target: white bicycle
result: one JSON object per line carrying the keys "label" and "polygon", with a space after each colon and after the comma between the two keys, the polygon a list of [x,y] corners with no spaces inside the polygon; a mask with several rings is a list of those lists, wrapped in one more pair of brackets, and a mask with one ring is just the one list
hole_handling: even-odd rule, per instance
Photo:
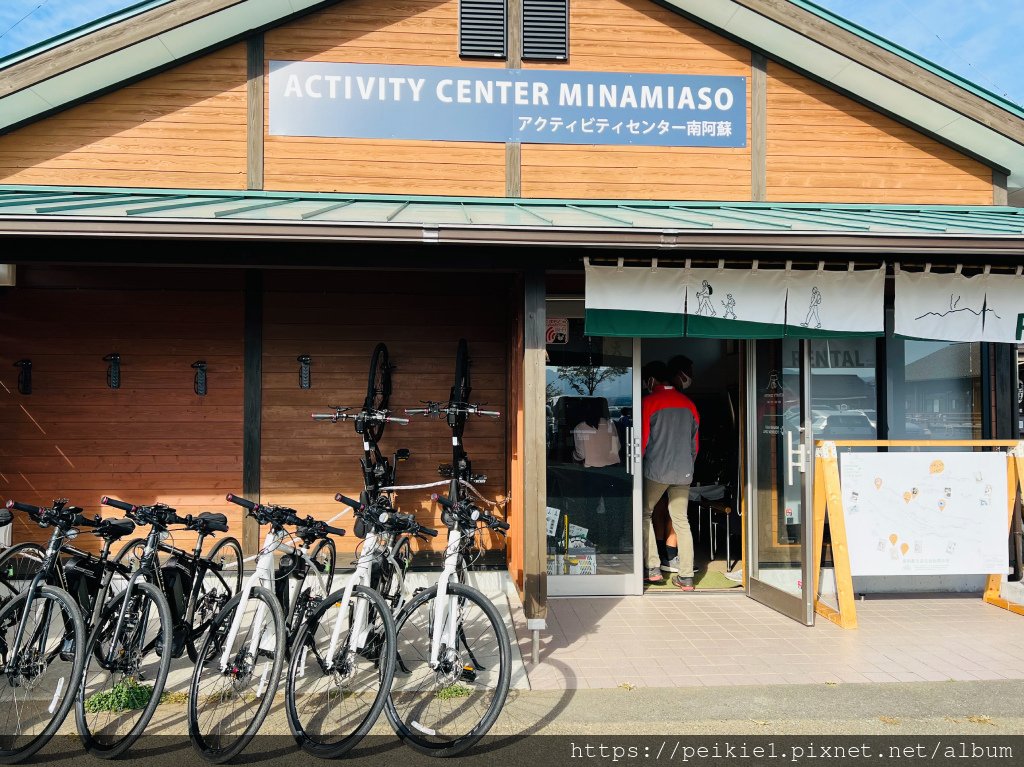
{"label": "white bicycle", "polygon": [[[345,535],[345,531],[308,517],[300,518],[292,508],[260,504],[229,494],[227,500],[245,508],[261,524],[270,526],[252,573],[213,620],[199,651],[190,688],[188,706],[189,734],[195,749],[207,760],[218,764],[233,758],[249,744],[268,714],[280,681],[282,667],[293,637],[302,631],[307,616],[318,608],[329,591],[334,562],[333,547],[317,546],[311,558],[309,546],[332,535]],[[275,579],[288,578],[289,585],[275,593]],[[300,547],[286,541],[294,535],[301,539]],[[275,568],[275,553],[283,554],[280,568]],[[280,598],[288,599],[284,607]],[[293,533],[286,526],[297,528]]]}
{"label": "white bicycle", "polygon": [[321,758],[337,758],[352,749],[366,734],[381,714],[395,671],[396,628],[389,605],[372,586],[373,574],[389,556],[393,541],[399,534],[437,536],[437,531],[418,525],[412,516],[397,513],[384,505],[368,506],[339,494],[335,499],[352,507],[356,518],[356,531],[363,539],[354,571],[344,588],[331,594],[311,614],[295,638],[286,681],[285,706],[291,732],[304,750]]}
{"label": "white bicycle", "polygon": [[494,605],[479,591],[462,582],[479,523],[502,534],[509,526],[464,500],[454,502],[442,496],[432,495],[443,507],[442,519],[449,528],[444,567],[436,585],[415,594],[396,616],[397,664],[393,686],[385,707],[387,718],[400,739],[417,750],[435,756],[452,756],[468,750],[488,732],[504,706],[511,680],[511,648],[505,625]]}

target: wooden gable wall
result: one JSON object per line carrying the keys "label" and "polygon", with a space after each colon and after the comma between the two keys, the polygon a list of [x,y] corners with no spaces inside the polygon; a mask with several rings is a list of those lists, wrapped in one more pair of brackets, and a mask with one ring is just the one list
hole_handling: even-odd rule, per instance
{"label": "wooden gable wall", "polygon": [[[957,204],[993,204],[991,168],[776,62],[769,62],[766,91],[767,116],[765,176],[761,184],[754,183],[759,164],[752,160],[753,135],[744,148],[522,145],[520,154],[510,153],[502,143],[380,140],[269,136],[264,108],[262,145],[263,189],[368,193],[634,199],[750,200],[759,185],[770,202]],[[0,183],[242,189],[247,186],[246,45],[240,42],[0,137]],[[348,0],[272,29],[264,34],[264,72],[270,59],[480,67],[505,67],[506,62],[458,58],[458,0]],[[752,83],[752,51],[648,0],[571,0],[568,62],[524,62],[526,68],[744,76]],[[748,87],[748,137],[751,133],[752,87]]]}
{"label": "wooden gable wall", "polygon": [[246,45],[242,43],[230,46],[0,136],[0,184],[77,185],[221,189],[244,189],[246,184]]}

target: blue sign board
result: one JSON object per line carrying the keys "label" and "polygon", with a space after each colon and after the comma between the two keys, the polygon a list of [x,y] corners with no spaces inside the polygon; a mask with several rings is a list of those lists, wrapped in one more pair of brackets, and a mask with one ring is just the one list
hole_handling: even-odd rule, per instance
{"label": "blue sign board", "polygon": [[269,128],[270,135],[557,144],[736,147],[746,147],[746,77],[700,76],[543,70],[270,61]]}

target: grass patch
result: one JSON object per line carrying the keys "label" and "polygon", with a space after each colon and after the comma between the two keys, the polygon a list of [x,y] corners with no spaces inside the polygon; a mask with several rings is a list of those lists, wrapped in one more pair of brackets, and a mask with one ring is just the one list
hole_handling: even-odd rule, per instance
{"label": "grass patch", "polygon": [[446,700],[470,696],[472,691],[469,687],[456,683],[454,683],[435,691],[435,697],[442,700]]}
{"label": "grass patch", "polygon": [[167,704],[184,704],[188,702],[188,693],[183,691],[178,691],[174,692],[164,692],[161,697],[160,701],[160,705]]}
{"label": "grass patch", "polygon": [[153,685],[140,685],[132,676],[119,682],[110,690],[94,693],[85,700],[84,707],[88,713],[108,712],[114,712],[146,708],[153,694]]}

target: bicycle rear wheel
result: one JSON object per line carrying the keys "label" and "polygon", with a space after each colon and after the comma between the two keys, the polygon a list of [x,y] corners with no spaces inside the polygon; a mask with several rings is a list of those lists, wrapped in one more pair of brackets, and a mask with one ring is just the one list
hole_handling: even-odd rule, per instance
{"label": "bicycle rear wheel", "polygon": [[[285,653],[284,616],[275,595],[263,587],[254,587],[248,593],[246,604],[241,606],[243,593],[236,594],[213,621],[200,649],[189,692],[188,713],[189,734],[195,749],[205,759],[216,764],[228,761],[242,751],[255,735],[268,713],[278,686]],[[237,613],[239,629],[231,642],[231,629]]]}
{"label": "bicycle rear wheel", "polygon": [[38,544],[26,542],[11,547],[0,553],[0,608],[24,590],[38,571],[45,557],[45,550]]}
{"label": "bicycle rear wheel", "polygon": [[437,608],[437,585],[420,593],[396,616],[397,658],[395,678],[385,709],[389,721],[401,740],[418,751],[435,756],[454,756],[472,747],[489,731],[504,705],[509,690],[511,673],[511,648],[505,625],[493,604],[478,590],[453,582],[448,587],[451,605],[457,621],[455,646],[441,643],[437,668],[430,667],[432,629]]}
{"label": "bicycle rear wheel", "polygon": [[[388,407],[391,391],[391,368],[389,362],[388,351],[385,343],[379,343],[372,352],[368,381],[367,392],[363,407],[364,410],[383,410]],[[372,441],[379,442],[383,434],[385,423],[376,421],[367,424],[366,429]]]}
{"label": "bicycle rear wheel", "polygon": [[[138,580],[131,588],[118,594],[104,607],[88,644],[80,694],[76,697],[76,721],[80,737],[86,750],[94,756],[107,759],[119,757],[140,737],[159,703],[170,668],[173,631],[170,608],[166,599],[157,586]],[[127,595],[128,601],[122,621],[121,614]]]}
{"label": "bicycle rear wheel", "polygon": [[207,570],[198,591],[191,626],[186,644],[189,659],[194,663],[199,656],[199,649],[202,639],[212,620],[221,610],[232,596],[240,591],[243,575],[243,559],[240,545],[234,537],[221,539],[205,558],[216,566]]}
{"label": "bicycle rear wheel", "polygon": [[466,339],[459,339],[456,358],[455,378],[450,397],[451,402],[464,404],[468,402],[471,390],[470,375],[470,360],[468,352],[468,345]]}
{"label": "bicycle rear wheel", "polygon": [[[342,610],[342,590],[329,595],[311,615],[296,637],[286,683],[286,710],[292,733],[305,751],[322,758],[337,758],[352,749],[368,732],[380,715],[393,679],[395,664],[395,624],[387,605],[377,593],[363,586],[356,586],[349,604]],[[341,621],[341,629],[335,652],[331,654],[330,647],[337,621]]]}
{"label": "bicycle rear wheel", "polygon": [[[85,628],[79,609],[67,592],[50,586],[41,586],[29,602],[29,591],[22,592],[0,609],[0,763],[16,763],[31,757],[50,740],[65,719],[75,698],[84,663]],[[15,646],[16,636],[23,616],[27,618],[21,643]],[[74,650],[62,652],[67,638]]]}

